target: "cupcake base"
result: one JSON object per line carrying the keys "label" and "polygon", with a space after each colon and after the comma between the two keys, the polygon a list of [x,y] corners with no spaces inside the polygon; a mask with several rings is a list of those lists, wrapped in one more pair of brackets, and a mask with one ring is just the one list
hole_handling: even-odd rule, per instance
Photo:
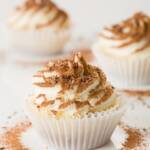
{"label": "cupcake base", "polygon": [[54,31],[51,29],[47,28],[39,30],[34,29],[32,30],[21,30],[13,29],[10,27],[5,27],[4,29],[5,33],[8,43],[8,48],[11,48],[16,50],[19,52],[33,54],[44,55],[58,53],[62,51],[63,51],[65,45],[69,39],[70,37],[70,29],[63,29],[59,31]]}
{"label": "cupcake base", "polygon": [[110,56],[95,48],[93,48],[93,50],[95,57],[96,57],[99,64],[107,75],[108,78],[115,87],[120,88],[137,88],[142,86],[146,86],[150,84],[150,56],[140,57],[140,56],[120,58],[116,57]]}
{"label": "cupcake base", "polygon": [[29,103],[27,107],[28,107],[29,111],[29,116],[34,126],[37,130],[41,137],[49,146],[59,150],[88,150],[97,148],[101,147],[108,142],[114,130],[120,119],[123,114],[124,110],[123,104],[120,104],[120,107],[115,107],[107,111],[102,112],[89,115],[83,118],[77,119],[59,119],[59,120],[52,118],[49,117],[46,112],[37,110],[33,105]]}

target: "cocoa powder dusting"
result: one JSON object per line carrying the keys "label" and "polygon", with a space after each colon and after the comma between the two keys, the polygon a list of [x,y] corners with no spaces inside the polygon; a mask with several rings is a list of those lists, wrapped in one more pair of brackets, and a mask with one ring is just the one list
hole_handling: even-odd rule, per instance
{"label": "cocoa powder dusting", "polygon": [[[98,86],[102,86],[105,85],[106,81],[106,77],[103,72],[103,71],[91,65],[88,65],[85,60],[81,55],[82,54],[78,53],[71,59],[66,59],[62,60],[54,61],[49,65],[48,65],[36,74],[35,73],[34,77],[38,77],[38,76],[44,80],[44,82],[34,82],[34,85],[42,87],[52,87],[57,84],[60,83],[63,90],[62,91],[72,88],[75,85],[81,85],[77,88],[80,88],[76,91],[80,91],[80,92],[90,85],[92,83],[96,80],[94,79],[99,79],[101,82],[102,83]],[[59,73],[59,77],[57,76],[49,77],[45,77],[44,73],[50,72],[54,72],[52,71],[57,72],[58,75]]]}
{"label": "cocoa powder dusting", "polygon": [[150,90],[123,90],[123,92],[124,92],[131,96],[150,96]]}
{"label": "cocoa powder dusting", "polygon": [[[34,75],[33,78],[37,79],[41,79],[39,80],[34,80],[33,84],[34,84],[35,87],[46,88],[57,86],[57,85],[61,87],[61,90],[60,90],[58,95],[57,95],[56,99],[61,101],[60,102],[59,109],[66,109],[64,108],[71,106],[69,105],[75,104],[77,110],[86,106],[87,105],[91,107],[95,108],[95,106],[91,106],[91,103],[89,103],[90,98],[91,99],[99,98],[98,102],[93,105],[99,105],[110,97],[111,97],[114,91],[114,90],[111,85],[107,84],[107,79],[105,75],[102,70],[98,68],[87,63],[86,61],[81,54],[82,53],[76,53],[74,56],[69,59],[60,59],[49,62],[48,65],[43,68]],[[47,96],[40,93],[39,94],[37,98],[42,97],[43,97],[44,101],[42,104],[38,105],[38,108],[45,107],[49,105],[53,105],[55,102],[46,97]],[[75,91],[75,97],[77,97],[70,100],[72,101],[64,101],[64,96],[66,92],[66,91],[71,90]],[[82,102],[80,102],[81,93],[88,89],[91,85],[97,87],[95,88],[90,89],[89,94],[82,104]],[[54,111],[53,113],[54,115],[58,112]]]}
{"label": "cocoa powder dusting", "polygon": [[143,42],[143,44],[136,49],[135,48],[135,52],[138,52],[143,50],[150,46],[150,17],[141,12],[138,12],[131,17],[125,20],[120,23],[114,25],[110,27],[106,27],[105,30],[108,32],[112,33],[112,36],[108,35],[105,34],[105,32],[100,34],[101,37],[106,39],[110,39],[114,41],[116,41],[120,40],[121,42],[121,44],[119,45],[113,46],[113,48],[122,48],[135,43],[138,42],[142,41],[140,40],[145,40],[145,42]]}
{"label": "cocoa powder dusting", "polygon": [[123,146],[124,146],[123,150],[132,149],[141,145],[143,141],[143,136],[138,129],[129,128],[125,128],[125,130],[128,135],[128,137],[126,141]]}
{"label": "cocoa powder dusting", "polygon": [[[48,18],[48,21],[44,23],[40,23],[36,25],[35,26],[36,29],[40,29],[51,25],[52,24],[57,22],[58,23],[54,25],[60,28],[62,28],[69,27],[69,23],[68,21],[69,17],[67,13],[63,10],[58,7],[57,6],[57,5],[50,0],[27,0],[21,5],[16,7],[16,11],[20,12],[24,12],[26,13],[28,11],[33,13],[32,16],[34,17],[36,13],[38,13],[45,8],[47,10],[43,12],[47,18],[47,16],[50,12],[51,13],[53,14],[53,11],[56,12],[54,11],[58,12],[53,15],[55,16],[50,18]],[[60,20],[59,22],[57,21]],[[14,23],[16,22],[11,22]],[[26,28],[28,27],[23,27]]]}
{"label": "cocoa powder dusting", "polygon": [[1,135],[0,136],[0,150],[30,150],[24,146],[21,142],[20,137],[21,139],[21,134],[25,132],[31,125],[31,123],[29,122],[22,122],[15,125],[15,126],[10,128],[6,128],[6,131]]}

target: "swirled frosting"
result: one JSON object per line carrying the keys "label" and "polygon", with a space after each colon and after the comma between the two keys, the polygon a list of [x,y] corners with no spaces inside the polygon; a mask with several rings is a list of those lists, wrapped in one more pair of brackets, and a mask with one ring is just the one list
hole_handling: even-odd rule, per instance
{"label": "swirled frosting", "polygon": [[130,18],[120,23],[113,25],[114,26],[104,28],[104,29],[100,35],[100,44],[102,48],[112,54],[121,55],[127,55],[143,51],[150,51],[150,17],[141,12],[139,12],[135,14]]}
{"label": "swirled frosting", "polygon": [[69,25],[69,18],[65,11],[62,10],[55,5],[52,1],[48,0],[27,0],[24,4],[18,7],[17,7],[15,12],[12,16],[9,21],[9,23],[12,27],[22,29],[31,29],[31,28],[35,29],[39,29],[47,27],[53,27],[53,29],[67,28]]}
{"label": "swirled frosting", "polygon": [[101,111],[105,110],[111,107],[115,104],[115,95],[112,86],[108,83],[104,74],[101,70],[94,66],[87,64],[79,52],[71,59],[60,60],[51,62],[40,71],[35,74],[33,78],[33,85],[34,89],[33,94],[31,98],[35,106],[39,109],[47,109],[50,114],[56,116],[81,116],[90,112],[94,112]]}

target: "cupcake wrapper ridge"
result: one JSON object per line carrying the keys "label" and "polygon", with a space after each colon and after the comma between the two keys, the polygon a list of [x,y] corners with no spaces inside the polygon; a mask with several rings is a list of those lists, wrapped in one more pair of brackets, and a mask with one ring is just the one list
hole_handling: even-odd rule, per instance
{"label": "cupcake wrapper ridge", "polygon": [[53,119],[44,114],[40,115],[34,110],[29,106],[28,105],[29,112],[29,116],[34,126],[43,139],[45,140],[49,147],[53,147],[54,149],[61,150],[87,150],[94,149],[100,147],[101,147],[108,142],[114,130],[125,110],[123,106],[110,110],[98,113],[92,114],[89,116],[79,119],[64,119],[56,120],[58,119]]}
{"label": "cupcake wrapper ridge", "polygon": [[99,64],[102,68],[106,74],[113,85],[119,88],[137,88],[143,86],[147,86],[149,83],[150,85],[150,57],[140,58],[132,58],[121,59],[121,58],[119,59],[107,56],[96,49],[93,49],[94,54]]}

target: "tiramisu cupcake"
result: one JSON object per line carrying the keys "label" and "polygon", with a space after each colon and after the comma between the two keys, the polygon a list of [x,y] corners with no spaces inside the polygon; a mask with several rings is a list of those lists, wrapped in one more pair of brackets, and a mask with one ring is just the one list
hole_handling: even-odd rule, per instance
{"label": "tiramisu cupcake", "polygon": [[87,64],[82,56],[78,52],[73,58],[51,62],[41,70],[34,75],[33,80],[33,92],[27,101],[27,106],[31,120],[33,124],[41,135],[43,139],[47,140],[48,145],[57,149],[81,150],[87,150],[96,148],[101,146],[108,142],[111,135],[122,115],[124,110],[124,104],[116,94],[112,86],[107,82],[105,74],[99,69],[91,65]]}
{"label": "tiramisu cupcake", "polygon": [[149,85],[150,83],[150,17],[140,12],[135,14],[130,18],[118,24],[114,25],[110,27],[106,27],[101,33],[97,43],[93,46],[93,50],[98,61],[108,76],[109,80],[111,80],[114,85],[120,87],[135,87]]}
{"label": "tiramisu cupcake", "polygon": [[15,49],[19,51],[23,51],[32,53],[41,54],[56,53],[62,51],[64,47],[69,38],[70,24],[70,20],[66,12],[57,7],[52,1],[48,0],[26,0],[26,2],[20,6],[15,9],[15,11],[9,19],[8,22],[6,30],[6,34],[9,42],[9,47]]}

